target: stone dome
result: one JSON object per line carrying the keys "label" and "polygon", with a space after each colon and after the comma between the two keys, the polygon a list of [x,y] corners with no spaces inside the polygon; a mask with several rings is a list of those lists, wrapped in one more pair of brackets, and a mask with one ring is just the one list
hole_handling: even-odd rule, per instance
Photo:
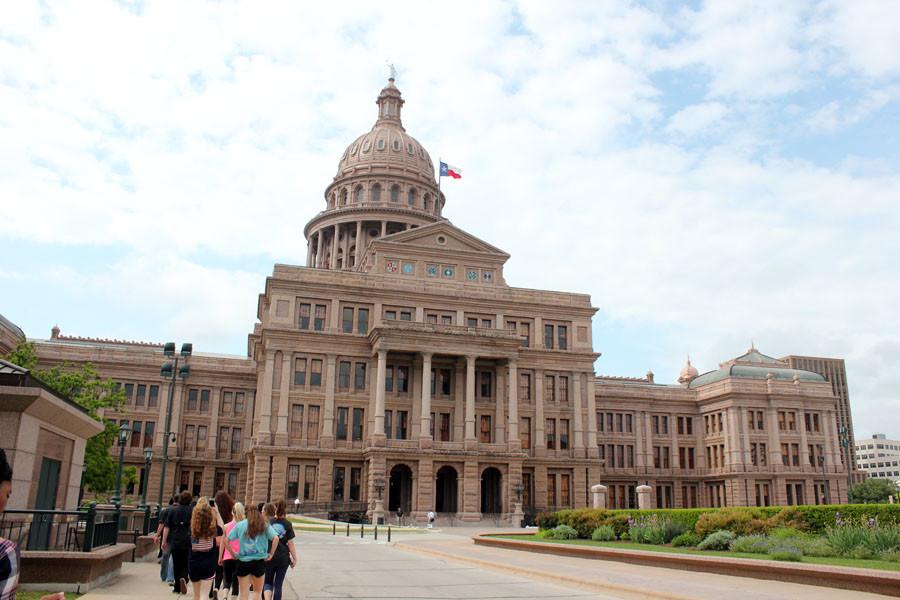
{"label": "stone dome", "polygon": [[688,357],[686,364],[681,370],[678,378],[678,382],[682,384],[688,384],[699,375],[699,371],[692,365],[690,360]]}
{"label": "stone dome", "polygon": [[358,137],[348,146],[340,159],[335,179],[359,173],[389,172],[406,175],[429,183],[436,184],[434,167],[429,154],[420,143],[406,132],[402,124],[400,113],[405,100],[391,78],[381,91],[376,102],[378,106],[378,118],[370,131]]}

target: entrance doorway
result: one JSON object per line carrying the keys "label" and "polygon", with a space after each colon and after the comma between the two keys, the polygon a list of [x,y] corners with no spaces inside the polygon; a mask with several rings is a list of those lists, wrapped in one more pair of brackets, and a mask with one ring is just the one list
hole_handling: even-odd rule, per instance
{"label": "entrance doorway", "polygon": [[502,501],[501,490],[502,476],[499,470],[494,467],[488,467],[482,472],[481,481],[481,512],[484,514],[500,514],[502,511]]}
{"label": "entrance doorway", "polygon": [[457,472],[452,466],[446,465],[438,469],[435,487],[435,508],[437,513],[456,513],[458,510],[458,479]]}
{"label": "entrance doorway", "polygon": [[[36,500],[35,508],[41,510],[55,510],[61,465],[60,461],[45,457],[42,461]],[[35,515],[29,533],[28,550],[49,550],[49,543],[53,520],[53,515]]]}
{"label": "entrance doorway", "polygon": [[410,514],[411,510],[412,486],[412,472],[409,466],[402,464],[398,464],[391,469],[390,476],[388,503],[388,510],[391,512],[403,511],[404,515]]}

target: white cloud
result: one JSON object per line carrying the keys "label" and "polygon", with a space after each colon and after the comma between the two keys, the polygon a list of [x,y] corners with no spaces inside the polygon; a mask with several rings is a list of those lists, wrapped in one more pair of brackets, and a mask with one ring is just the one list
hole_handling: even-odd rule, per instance
{"label": "white cloud", "polygon": [[705,133],[720,122],[726,115],[729,109],[724,105],[715,101],[687,106],[670,117],[669,121],[665,128],[667,132],[687,136],[692,136]]}

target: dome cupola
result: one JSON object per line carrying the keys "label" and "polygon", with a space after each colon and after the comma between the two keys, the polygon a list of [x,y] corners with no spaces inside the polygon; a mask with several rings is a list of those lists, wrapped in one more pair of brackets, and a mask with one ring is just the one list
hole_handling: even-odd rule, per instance
{"label": "dome cupola", "polygon": [[698,370],[692,365],[689,356],[685,365],[681,370],[678,379],[678,383],[684,385],[688,385],[692,380],[696,378],[699,374]]}

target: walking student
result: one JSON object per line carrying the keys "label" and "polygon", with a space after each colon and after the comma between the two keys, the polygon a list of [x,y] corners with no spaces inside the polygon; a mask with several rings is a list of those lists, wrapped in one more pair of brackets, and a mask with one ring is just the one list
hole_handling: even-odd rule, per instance
{"label": "walking student", "polygon": [[286,518],[286,505],[283,499],[274,504],[266,504],[264,508],[265,515],[277,535],[278,544],[272,555],[272,559],[268,562],[267,567],[264,588],[264,600],[282,600],[282,588],[288,567],[295,567],[297,563],[296,549],[293,540],[295,536],[292,525]]}
{"label": "walking student", "polygon": [[163,550],[171,553],[175,583],[173,593],[187,594],[187,588],[186,582],[189,577],[188,567],[189,555],[191,548],[191,524],[192,512],[191,505],[192,497],[191,492],[184,490],[178,498],[178,504],[172,507],[166,518],[166,525],[163,530]]}
{"label": "walking student", "polygon": [[222,583],[219,587],[219,600],[228,600],[229,596],[237,598],[239,591],[236,573],[237,558],[240,549],[238,540],[230,540],[228,536],[238,522],[244,520],[245,516],[243,503],[237,502],[232,506],[232,518],[225,523],[223,539],[219,549],[219,563],[223,569],[223,578]]}
{"label": "walking student", "polygon": [[224,581],[224,565],[221,559],[226,540],[222,537],[225,533],[225,524],[232,520],[232,515],[234,502],[230,495],[224,490],[220,490],[215,497],[215,504],[214,508],[217,512],[220,523],[220,531],[218,532],[215,582],[209,593],[209,599],[217,598]]}
{"label": "walking student", "polygon": [[[266,568],[266,562],[270,561],[279,544],[275,531],[255,506],[250,506],[246,512],[246,519],[237,523],[228,535],[228,540],[239,540],[239,551],[236,572],[239,583],[239,600],[248,600],[251,584],[253,589],[253,600],[261,600]],[[271,548],[268,547],[271,540]]]}
{"label": "walking student", "polygon": [[210,505],[205,497],[201,497],[192,511],[191,524],[191,544],[189,558],[189,574],[193,590],[193,599],[198,600],[207,597],[215,579],[218,557],[218,549],[216,543],[217,535],[221,536],[222,528],[217,525],[218,515]]}
{"label": "walking student", "polygon": [[156,535],[156,541],[160,547],[159,551],[160,573],[161,581],[174,585],[174,576],[170,552],[169,550],[163,550],[162,545],[162,533],[166,523],[166,519],[169,512],[176,502],[176,497],[171,497],[168,502],[168,506],[161,510]]}

